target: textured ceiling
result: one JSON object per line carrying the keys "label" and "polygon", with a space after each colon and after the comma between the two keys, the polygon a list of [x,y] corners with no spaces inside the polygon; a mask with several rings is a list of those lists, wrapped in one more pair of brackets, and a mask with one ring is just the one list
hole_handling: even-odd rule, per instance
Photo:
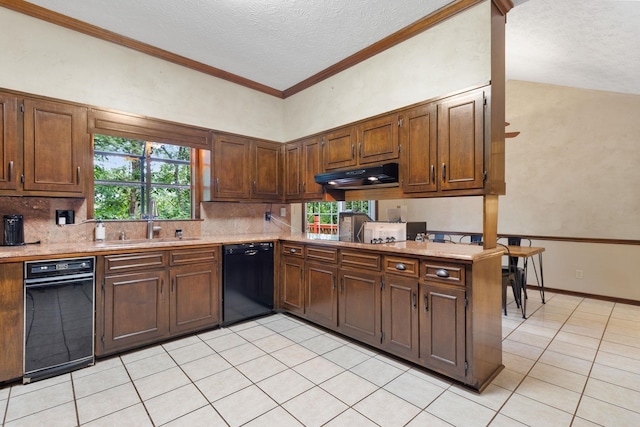
{"label": "textured ceiling", "polygon": [[[278,90],[285,90],[448,4],[451,0],[137,0],[29,0],[34,4],[257,82]],[[514,0],[515,8],[508,13],[506,37],[507,78],[626,93],[640,94],[640,0]]]}

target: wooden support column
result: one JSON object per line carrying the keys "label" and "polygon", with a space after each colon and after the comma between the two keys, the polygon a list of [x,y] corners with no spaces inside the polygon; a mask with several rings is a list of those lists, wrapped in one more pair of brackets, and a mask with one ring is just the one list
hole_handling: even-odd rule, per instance
{"label": "wooden support column", "polygon": [[498,195],[485,195],[483,198],[483,241],[484,249],[492,249],[497,247],[497,237],[498,215]]}

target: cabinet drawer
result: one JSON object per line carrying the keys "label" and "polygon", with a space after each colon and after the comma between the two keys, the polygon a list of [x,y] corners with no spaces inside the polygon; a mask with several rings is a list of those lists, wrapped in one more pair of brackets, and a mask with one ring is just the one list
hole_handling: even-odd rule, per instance
{"label": "cabinet drawer", "polygon": [[304,245],[293,243],[285,242],[281,244],[281,254],[283,255],[294,256],[304,258]]}
{"label": "cabinet drawer", "polygon": [[384,272],[389,273],[397,274],[410,277],[419,277],[419,260],[411,258],[398,257],[390,256],[385,256],[383,264]]}
{"label": "cabinet drawer", "polygon": [[328,262],[332,263],[336,263],[338,259],[338,250],[333,248],[318,247],[310,246],[306,246],[306,258],[308,259]]}
{"label": "cabinet drawer", "polygon": [[424,261],[421,265],[421,270],[422,272],[421,277],[427,281],[444,283],[463,286],[465,285],[465,266],[462,264],[457,264],[441,262]]}
{"label": "cabinet drawer", "polygon": [[105,274],[135,270],[135,271],[159,268],[164,268],[167,264],[167,252],[142,252],[140,253],[134,253],[115,255],[110,255],[104,256],[105,266]]}
{"label": "cabinet drawer", "polygon": [[204,248],[198,248],[174,250],[170,252],[170,266],[178,265],[214,262],[218,259],[218,247],[206,247]]}
{"label": "cabinet drawer", "polygon": [[346,267],[352,267],[368,269],[380,271],[381,267],[381,256],[376,254],[367,253],[367,252],[344,251],[340,251],[340,258],[341,266]]}

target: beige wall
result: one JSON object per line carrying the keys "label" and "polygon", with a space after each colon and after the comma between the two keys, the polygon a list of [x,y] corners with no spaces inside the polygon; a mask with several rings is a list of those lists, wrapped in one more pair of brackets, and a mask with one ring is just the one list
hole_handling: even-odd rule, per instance
{"label": "beige wall", "polygon": [[104,41],[94,38],[0,7],[0,87],[137,114],[279,141],[283,141],[283,103],[281,99],[246,88]]}
{"label": "beige wall", "polygon": [[[640,152],[638,148],[640,96],[580,89],[518,81],[508,81],[506,87],[506,120],[512,124],[507,129],[521,132],[520,136],[506,141],[506,172],[507,194],[499,199],[499,233],[550,236],[640,240],[640,166]],[[541,240],[533,243],[547,248],[544,256],[546,285],[555,288],[630,299],[640,301],[640,289],[633,265],[640,257],[640,246],[560,242]],[[428,199],[384,201],[379,204],[382,219],[386,217],[386,208],[406,204],[408,221],[427,221],[431,230],[482,231],[482,197]],[[584,279],[576,279],[576,270],[583,270]],[[536,277],[530,276],[529,283],[533,283]]]}
{"label": "beige wall", "polygon": [[491,29],[490,25],[491,3],[486,1],[410,39],[285,100],[285,140],[291,140],[439,96],[471,87],[488,84],[491,78]]}

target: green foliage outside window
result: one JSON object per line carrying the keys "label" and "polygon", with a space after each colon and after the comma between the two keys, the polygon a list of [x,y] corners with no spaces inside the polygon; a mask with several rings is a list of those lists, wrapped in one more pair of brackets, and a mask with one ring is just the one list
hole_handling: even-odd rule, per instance
{"label": "green foliage outside window", "polygon": [[157,218],[166,219],[190,219],[192,198],[191,179],[191,148],[168,144],[163,144],[102,135],[94,135],[94,203],[95,219],[138,219],[147,217],[151,198],[156,200],[158,208]]}

